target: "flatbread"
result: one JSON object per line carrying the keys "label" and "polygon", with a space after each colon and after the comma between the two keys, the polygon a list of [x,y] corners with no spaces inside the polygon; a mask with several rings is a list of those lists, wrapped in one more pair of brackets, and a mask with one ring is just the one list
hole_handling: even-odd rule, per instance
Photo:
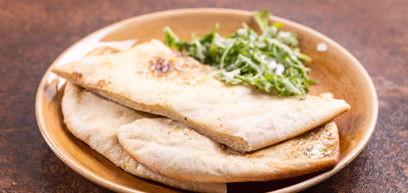
{"label": "flatbread", "polygon": [[239,154],[221,145],[178,122],[164,118],[145,118],[137,120],[118,129],[118,134],[119,142],[124,148],[134,159],[162,175],[181,180],[199,182],[235,182],[272,180],[281,179],[298,176],[327,169],[334,166],[339,161],[339,141],[338,130],[335,123],[331,122],[302,135],[279,144],[246,154]]}
{"label": "flatbread", "polygon": [[150,42],[142,43],[129,50],[107,55],[86,57],[76,62],[54,66],[52,71],[76,84],[80,85],[110,99],[137,110],[165,116],[183,123],[218,142],[226,145],[238,151],[245,152],[256,150],[302,134],[330,120],[351,108],[344,100],[333,99],[332,94],[324,94],[320,96],[308,96],[304,101],[297,98],[279,98],[261,92],[244,85],[229,86],[215,78],[216,68],[201,64],[170,49],[158,40],[151,40]]}
{"label": "flatbread", "polygon": [[69,83],[67,83],[62,102],[62,109],[64,117],[64,121],[70,131],[75,136],[89,145],[93,149],[100,153],[116,165],[128,172],[139,177],[159,182],[171,186],[187,190],[199,192],[211,192],[226,193],[226,184],[220,183],[198,183],[182,181],[169,178],[161,175],[143,166],[130,157],[123,149],[118,142],[116,135],[116,130],[122,125],[130,123],[138,119],[152,117],[154,116],[143,113],[140,113],[100,97],[90,92]]}

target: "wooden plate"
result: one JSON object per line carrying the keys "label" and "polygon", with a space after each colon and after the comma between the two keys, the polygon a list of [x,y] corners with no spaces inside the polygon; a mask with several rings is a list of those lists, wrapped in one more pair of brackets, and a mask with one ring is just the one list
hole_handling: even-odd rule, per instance
{"label": "wooden plate", "polygon": [[[227,184],[229,192],[263,192],[267,191],[276,192],[299,191],[312,186],[332,176],[352,161],[361,151],[367,143],[375,128],[378,111],[378,102],[374,86],[368,74],[359,62],[347,51],[337,43],[325,36],[311,29],[296,23],[274,16],[270,19],[275,22],[282,22],[285,30],[293,31],[298,35],[302,51],[312,57],[313,61],[309,66],[312,70],[311,78],[319,80],[319,84],[312,86],[312,94],[327,91],[334,93],[334,97],[344,99],[351,105],[352,110],[335,119],[340,129],[341,159],[334,169],[324,172],[285,180],[275,181]],[[102,156],[77,139],[68,132],[63,122],[60,105],[64,80],[59,78],[48,70],[43,77],[38,89],[36,99],[36,114],[39,128],[44,138],[50,147],[59,158],[70,167],[80,174],[100,185],[112,190],[120,192],[178,192],[178,190],[130,175],[115,166]],[[52,65],[59,63],[65,63],[79,58],[94,48],[107,42],[137,39],[138,43],[154,38],[164,40],[163,27],[170,26],[182,39],[189,39],[193,31],[199,36],[210,31],[216,23],[220,24],[219,34],[224,35],[231,34],[245,22],[250,26],[255,26],[251,12],[245,11],[225,9],[208,9],[184,9],[161,12],[135,17],[110,25],[87,36],[69,48],[56,59]]]}

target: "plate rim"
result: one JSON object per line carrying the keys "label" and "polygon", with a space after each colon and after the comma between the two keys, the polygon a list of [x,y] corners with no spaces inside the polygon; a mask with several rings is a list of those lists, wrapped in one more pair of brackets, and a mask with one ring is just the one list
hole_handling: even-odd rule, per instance
{"label": "plate rim", "polygon": [[[50,68],[61,60],[61,58],[78,45],[86,41],[91,41],[93,37],[111,32],[120,27],[135,20],[154,17],[184,13],[220,13],[220,12],[233,14],[248,15],[252,15],[251,11],[238,9],[216,8],[183,8],[181,9],[175,9],[160,11],[139,15],[119,21],[101,28],[89,34],[77,41],[62,52],[52,63],[47,69],[42,77],[36,92],[35,107],[35,111],[38,128],[47,144],[57,157],[73,170],[91,181],[103,187],[120,192],[143,192],[138,190],[130,189],[99,177],[93,174],[89,171],[73,161],[62,153],[51,139],[46,130],[44,122],[44,118],[41,114],[43,101],[42,98],[47,79],[51,73]],[[322,182],[340,171],[357,157],[367,144],[375,129],[378,117],[378,97],[372,80],[368,73],[360,62],[347,50],[338,43],[325,35],[313,29],[299,23],[273,15],[271,15],[270,19],[282,21],[314,35],[319,38],[324,40],[329,44],[339,50],[350,58],[356,66],[366,82],[370,91],[368,94],[373,98],[370,105],[374,108],[370,115],[371,119],[367,127],[368,132],[360,143],[345,157],[332,169],[313,177],[290,186],[271,191],[268,193],[292,192],[296,192],[304,190]]]}

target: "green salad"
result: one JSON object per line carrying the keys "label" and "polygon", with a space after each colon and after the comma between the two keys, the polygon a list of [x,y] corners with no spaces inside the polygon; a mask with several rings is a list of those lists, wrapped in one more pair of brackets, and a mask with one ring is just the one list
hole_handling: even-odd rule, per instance
{"label": "green salad", "polygon": [[269,24],[269,19],[270,13],[266,10],[262,12],[255,11],[253,16],[262,33],[258,33],[254,30],[250,28],[244,23],[242,28],[239,29],[234,33],[226,37],[222,37],[217,34],[218,25],[209,33],[204,35],[202,38],[197,38],[193,32],[191,41],[184,41],[179,39],[172,31],[169,27],[164,28],[166,38],[165,42],[167,46],[177,49],[187,55],[196,59],[202,63],[218,68],[217,78],[222,81],[228,84],[246,84],[276,95],[280,97],[289,96],[299,96],[304,99],[309,90],[307,85],[316,83],[308,77],[310,69],[304,66],[304,62],[312,60],[306,55],[301,53],[298,47],[298,41],[294,33],[280,30],[282,23]]}

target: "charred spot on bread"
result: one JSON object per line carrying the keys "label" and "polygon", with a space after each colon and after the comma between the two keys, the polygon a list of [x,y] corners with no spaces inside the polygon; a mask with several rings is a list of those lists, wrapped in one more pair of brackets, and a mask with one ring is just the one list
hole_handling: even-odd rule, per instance
{"label": "charred spot on bread", "polygon": [[170,72],[174,69],[174,63],[170,60],[165,59],[160,57],[156,58],[155,58],[150,61],[150,71],[157,75],[162,75],[166,74]]}
{"label": "charred spot on bread", "polygon": [[84,76],[83,75],[81,72],[73,71],[72,74],[73,75],[75,79],[80,79]]}
{"label": "charred spot on bread", "polygon": [[102,79],[98,81],[97,84],[98,87],[103,87],[111,83],[111,82],[104,79]]}

